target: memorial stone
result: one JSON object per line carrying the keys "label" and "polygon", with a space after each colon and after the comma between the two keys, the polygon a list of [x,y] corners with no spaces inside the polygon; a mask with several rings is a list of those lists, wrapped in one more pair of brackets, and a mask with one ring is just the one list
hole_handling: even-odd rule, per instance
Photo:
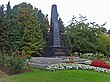
{"label": "memorial stone", "polygon": [[66,49],[61,47],[60,40],[59,30],[58,23],[58,16],[57,7],[54,3],[54,5],[52,5],[51,11],[51,15],[50,28],[49,39],[48,43],[48,47],[44,48],[43,55],[43,56],[47,57],[60,56],[66,56]]}

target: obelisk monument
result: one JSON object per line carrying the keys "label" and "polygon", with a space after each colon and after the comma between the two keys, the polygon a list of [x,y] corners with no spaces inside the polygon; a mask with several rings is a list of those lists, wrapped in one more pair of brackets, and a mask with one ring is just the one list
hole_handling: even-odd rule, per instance
{"label": "obelisk monument", "polygon": [[60,42],[59,30],[58,23],[58,19],[57,6],[56,5],[52,5],[51,14],[51,18],[50,27],[50,31],[49,44],[50,47],[61,47]]}
{"label": "obelisk monument", "polygon": [[60,39],[59,29],[58,22],[58,16],[57,7],[54,3],[54,6],[53,4],[51,10],[51,14],[50,27],[50,31],[49,36],[48,47],[44,48],[44,53],[42,54],[46,57],[60,56],[65,56],[66,54],[65,50],[66,51],[64,48],[61,48]]}

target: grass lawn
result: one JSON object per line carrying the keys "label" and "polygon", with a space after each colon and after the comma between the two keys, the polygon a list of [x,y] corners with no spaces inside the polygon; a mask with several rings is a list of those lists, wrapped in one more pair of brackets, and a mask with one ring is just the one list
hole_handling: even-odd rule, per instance
{"label": "grass lawn", "polygon": [[[102,73],[100,73],[88,70],[66,70],[62,71],[50,72],[43,70],[37,69],[33,69],[33,72],[26,73],[22,74],[12,75],[14,76],[9,76],[9,77],[5,75],[6,78],[9,78],[7,79],[5,79],[7,80],[3,82],[110,82],[110,74]],[[1,78],[1,74],[0,76]]]}

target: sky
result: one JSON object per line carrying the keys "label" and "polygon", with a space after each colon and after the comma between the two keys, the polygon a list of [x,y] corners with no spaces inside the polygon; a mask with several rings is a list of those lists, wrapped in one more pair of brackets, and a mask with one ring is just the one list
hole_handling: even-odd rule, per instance
{"label": "sky", "polygon": [[110,28],[110,8],[109,10],[110,6],[110,0],[5,0],[0,0],[0,5],[4,4],[5,5],[9,2],[7,1],[11,1],[10,2],[12,8],[13,6],[18,4],[24,2],[30,3],[35,7],[42,10],[43,14],[46,14],[44,15],[48,14],[49,18],[49,22],[50,21],[51,7],[54,3],[55,4],[57,5],[57,9],[59,16],[63,21],[65,25],[66,26],[70,24],[70,21],[72,18],[74,14],[77,18],[79,15],[80,14],[84,16],[87,16],[88,22],[96,22],[96,23],[101,25],[102,24],[106,22],[107,22],[106,26],[104,27],[109,30]]}

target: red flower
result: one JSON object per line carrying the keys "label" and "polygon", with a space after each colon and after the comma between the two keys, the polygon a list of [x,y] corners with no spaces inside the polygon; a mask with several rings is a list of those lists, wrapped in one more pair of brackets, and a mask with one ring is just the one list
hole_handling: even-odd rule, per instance
{"label": "red flower", "polygon": [[23,55],[25,56],[30,56],[30,55],[26,53],[26,54]]}
{"label": "red flower", "polygon": [[110,67],[110,65],[107,65],[106,62],[105,62],[101,60],[93,60],[91,64],[91,66],[93,66],[105,68],[109,69]]}
{"label": "red flower", "polygon": [[19,55],[18,58],[23,58],[23,56],[21,55]]}

